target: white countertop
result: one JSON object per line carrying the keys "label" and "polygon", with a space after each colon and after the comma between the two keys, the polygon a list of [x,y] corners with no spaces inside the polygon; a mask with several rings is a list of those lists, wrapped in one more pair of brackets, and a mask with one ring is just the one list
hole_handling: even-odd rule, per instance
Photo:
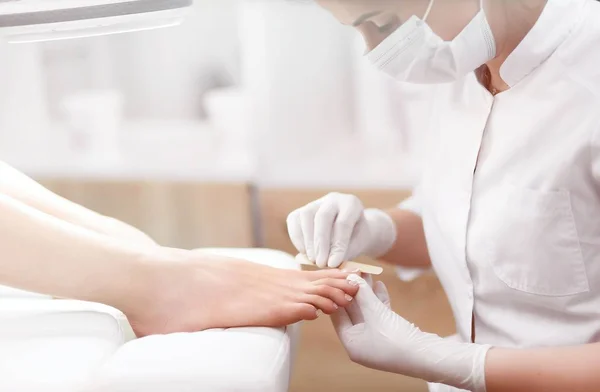
{"label": "white countertop", "polygon": [[119,154],[76,152],[70,147],[68,138],[59,127],[48,130],[46,135],[27,140],[11,137],[10,143],[0,142],[0,158],[33,177],[50,177],[125,180],[149,180],[247,182],[252,180],[255,172],[253,165],[240,154],[233,157],[221,148],[212,129],[201,123],[146,123],[130,123],[119,135]]}
{"label": "white countertop", "polygon": [[331,148],[312,149],[308,155],[300,149],[282,147],[262,158],[259,164],[249,151],[235,151],[223,147],[218,138],[220,134],[203,123],[176,123],[145,122],[128,124],[120,135],[120,155],[111,159],[106,155],[85,154],[73,152],[63,131],[59,128],[51,129],[43,136],[28,139],[13,137],[0,143],[0,158],[33,177],[75,178],[114,180],[152,180],[218,182],[232,183],[247,182],[266,187],[327,188],[373,188],[408,189],[413,185],[417,170],[412,157],[392,152],[369,151],[358,142],[337,143]]}

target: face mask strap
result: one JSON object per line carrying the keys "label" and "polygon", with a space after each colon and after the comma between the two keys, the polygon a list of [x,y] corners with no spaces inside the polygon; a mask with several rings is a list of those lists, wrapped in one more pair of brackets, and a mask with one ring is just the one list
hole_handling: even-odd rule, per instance
{"label": "face mask strap", "polygon": [[485,0],[480,0],[480,12],[484,14],[485,16],[485,12],[484,5]]}
{"label": "face mask strap", "polygon": [[[430,0],[426,11],[423,18],[423,21],[426,21],[430,13],[433,6],[435,0]],[[482,5],[483,4],[483,0],[481,0]]]}

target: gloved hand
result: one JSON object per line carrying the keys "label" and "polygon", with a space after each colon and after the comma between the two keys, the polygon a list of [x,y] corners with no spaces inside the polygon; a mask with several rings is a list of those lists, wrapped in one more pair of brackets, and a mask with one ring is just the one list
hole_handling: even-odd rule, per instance
{"label": "gloved hand", "polygon": [[386,253],[392,246],[396,239],[396,229],[395,224],[390,216],[382,210],[374,209],[364,209],[362,203],[356,196],[337,193],[332,193],[290,213],[287,220],[288,231],[292,242],[299,252],[304,254],[321,268],[327,267],[336,268],[340,266],[342,262],[351,260],[362,255],[373,257],[378,257]]}
{"label": "gloved hand", "polygon": [[485,357],[490,347],[476,344],[456,342],[444,339],[436,335],[423,332],[391,310],[387,290],[383,282],[377,282],[372,289],[365,280],[356,275],[350,275],[349,280],[360,287],[354,302],[348,308],[340,310],[332,316],[335,329],[350,358],[354,362],[370,368],[396,373],[425,380],[429,382],[449,385],[457,388],[479,392],[485,391]]}

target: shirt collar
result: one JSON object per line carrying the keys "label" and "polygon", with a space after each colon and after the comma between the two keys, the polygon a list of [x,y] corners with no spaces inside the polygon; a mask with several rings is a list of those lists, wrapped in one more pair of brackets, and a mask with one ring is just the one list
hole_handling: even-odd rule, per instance
{"label": "shirt collar", "polygon": [[584,15],[584,7],[589,0],[549,0],[535,25],[522,41],[506,60],[499,71],[503,80],[511,87],[518,83],[531,73],[551,56],[554,52],[567,38],[574,28],[578,26]]}

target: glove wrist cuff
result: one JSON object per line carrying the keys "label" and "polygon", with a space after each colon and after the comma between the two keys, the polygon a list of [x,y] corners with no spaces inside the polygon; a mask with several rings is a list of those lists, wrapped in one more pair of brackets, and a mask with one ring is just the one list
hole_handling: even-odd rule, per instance
{"label": "glove wrist cuff", "polygon": [[485,367],[487,354],[492,346],[469,343],[454,342],[428,334],[422,345],[416,352],[414,356],[423,360],[415,370],[419,370],[413,377],[421,378],[429,382],[449,385],[462,390],[477,392],[486,392]]}
{"label": "glove wrist cuff", "polygon": [[475,392],[486,392],[486,385],[485,370],[487,354],[492,347],[488,345],[480,345],[478,348],[473,360],[473,367],[471,381],[471,390]]}
{"label": "glove wrist cuff", "polygon": [[391,216],[383,210],[371,208],[373,209],[365,209],[364,213],[363,213],[371,234],[370,244],[364,253],[367,257],[376,258],[383,256],[392,248],[396,241],[397,233],[396,225]]}

